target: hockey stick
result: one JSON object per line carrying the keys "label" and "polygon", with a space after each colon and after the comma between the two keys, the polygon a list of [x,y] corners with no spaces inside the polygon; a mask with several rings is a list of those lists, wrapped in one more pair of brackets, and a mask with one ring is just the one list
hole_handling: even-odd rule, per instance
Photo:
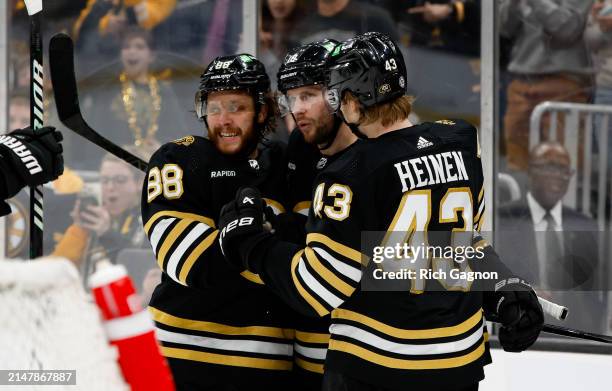
{"label": "hockey stick", "polygon": [[548,324],[544,324],[542,331],[548,333],[562,336],[593,341],[600,342],[608,344],[612,344],[612,336],[610,336],[592,333],[580,330],[572,329],[554,325]]}
{"label": "hockey stick", "polygon": [[80,110],[77,86],[74,68],[74,47],[71,37],[63,33],[58,33],[51,38],[49,50],[49,57],[52,83],[57,111],[60,121],[70,129],[81,136],[140,170],[146,173],[148,163],[110,141],[91,128],[84,119]]}
{"label": "hockey stick", "polygon": [[565,320],[569,312],[568,308],[549,301],[542,298],[538,296],[538,300],[543,308],[544,313],[549,315],[558,320]]}
{"label": "hockey stick", "polygon": [[[30,121],[30,126],[34,132],[43,126],[43,58],[42,35],[41,30],[42,0],[24,0],[30,19]],[[42,256],[43,252],[43,190],[42,186],[39,186],[30,188],[30,215],[29,224],[30,246],[30,258],[33,259]]]}

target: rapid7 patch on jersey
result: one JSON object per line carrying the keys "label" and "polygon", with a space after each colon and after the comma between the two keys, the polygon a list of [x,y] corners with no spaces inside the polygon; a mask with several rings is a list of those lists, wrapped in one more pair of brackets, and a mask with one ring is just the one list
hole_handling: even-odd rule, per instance
{"label": "rapid7 patch on jersey", "polygon": [[319,218],[323,218],[324,215],[331,219],[339,221],[345,220],[349,216],[353,194],[349,186],[335,183],[331,184],[320,183],[316,188],[312,204],[314,215]]}

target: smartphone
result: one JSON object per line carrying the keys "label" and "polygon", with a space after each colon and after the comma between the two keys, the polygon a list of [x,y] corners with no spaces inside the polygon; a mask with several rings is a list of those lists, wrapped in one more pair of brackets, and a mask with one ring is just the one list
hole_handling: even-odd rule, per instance
{"label": "smartphone", "polygon": [[84,194],[77,197],[80,201],[80,211],[84,211],[88,210],[88,206],[99,206],[99,204],[98,199],[94,196],[90,194]]}

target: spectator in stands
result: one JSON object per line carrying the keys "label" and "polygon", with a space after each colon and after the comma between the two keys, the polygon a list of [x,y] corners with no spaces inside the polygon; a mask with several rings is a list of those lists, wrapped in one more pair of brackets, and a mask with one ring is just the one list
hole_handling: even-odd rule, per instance
{"label": "spectator in stands", "polygon": [[12,94],[10,98],[9,105],[9,129],[20,129],[28,126],[30,121],[30,105],[29,98],[25,92],[18,91]]}
{"label": "spectator in stands", "polygon": [[406,57],[408,72],[408,79],[414,81],[408,86],[412,93],[419,97],[414,107],[415,111],[431,116],[442,116],[463,118],[472,122],[477,121],[480,113],[480,0],[453,1],[449,0],[409,0],[395,3],[392,7],[398,18],[401,41],[406,47]]}
{"label": "spectator in stands", "polygon": [[[184,136],[186,132],[186,128],[182,120],[183,116],[176,96],[170,84],[159,75],[151,70],[155,57],[150,34],[146,31],[135,27],[130,27],[124,31],[120,56],[122,69],[118,72],[106,70],[98,75],[94,75],[82,83],[93,87],[88,90],[84,88],[83,109],[84,113],[95,129],[105,129],[105,136],[116,144],[125,144],[137,146],[146,146],[154,148],[164,142]],[[98,147],[87,144],[79,148],[80,155],[74,154],[75,166],[78,162],[80,169],[95,169],[95,164],[100,160],[102,153]]]}
{"label": "spectator in stands", "polygon": [[370,31],[376,31],[384,33],[397,41],[398,35],[394,22],[390,15],[385,9],[363,2],[355,0],[317,0],[316,9],[305,17],[297,24],[291,39],[293,46],[328,39],[343,41],[356,35]]}
{"label": "spectator in stands", "polygon": [[[262,2],[261,15],[261,27],[259,33],[259,53],[258,58],[263,62],[270,77],[272,90],[276,90],[277,82],[276,76],[282,61],[291,44],[289,39],[297,22],[306,15],[304,1],[292,0],[267,0]],[[277,118],[277,131],[269,138],[287,143],[289,131],[295,126],[291,115],[284,118]]]}
{"label": "spectator in stands", "polygon": [[433,0],[429,1],[419,0],[412,0],[407,2],[400,2],[405,9],[404,14],[409,15],[406,19],[409,37],[409,45],[415,45],[431,49],[441,50],[477,58],[480,54],[480,0],[453,1],[449,0]]}
{"label": "spectator in stands", "polygon": [[601,314],[602,305],[598,294],[586,291],[596,289],[600,271],[597,233],[598,229],[594,220],[562,204],[562,200],[566,193],[573,173],[570,167],[570,156],[566,149],[558,142],[543,142],[532,149],[529,160],[528,171],[529,184],[527,193],[525,198],[498,208],[499,220],[496,247],[510,268],[518,275],[532,282],[540,294],[548,297],[571,308],[576,308],[581,316],[575,313],[571,318],[575,320],[571,327],[591,328],[596,323],[603,327],[604,316],[594,322],[593,314]]}
{"label": "spectator in stands", "polygon": [[[112,155],[108,154],[104,157],[100,166],[101,205],[90,197],[78,199],[72,211],[73,224],[67,229],[62,238],[54,250],[53,255],[66,257],[73,262],[80,269],[84,276],[89,275],[93,269],[94,263],[102,259],[114,260],[117,253],[123,248],[147,248],[140,218],[139,201],[144,175],[126,163]],[[143,152],[133,147],[126,147],[130,152],[143,157]]]}
{"label": "spectator in stands", "polygon": [[[527,0],[523,1],[511,0],[499,0],[500,34],[514,40],[508,69],[511,73],[511,80],[507,93],[507,109],[504,119],[504,134],[508,167],[515,170],[523,171],[527,169],[529,137],[529,117],[535,106],[544,101],[559,101],[585,103],[589,100],[592,71],[583,38],[584,29],[592,2],[591,0],[565,0],[553,1]],[[562,129],[563,121],[559,121],[559,128]]]}
{"label": "spectator in stands", "polygon": [[276,90],[276,74],[283,59],[289,48],[289,38],[298,20],[305,15],[304,6],[299,4],[297,0],[267,0],[262,2],[261,17],[261,28],[259,32],[259,40],[260,44],[258,57],[264,64],[272,82],[272,89]]}
{"label": "spectator in stands", "polygon": [[242,0],[178,0],[175,10],[170,17],[153,30],[157,47],[161,50],[174,53],[188,58],[201,66],[207,64],[217,56],[236,53],[239,44],[243,25]]}
{"label": "spectator in stands", "polygon": [[[593,4],[585,33],[585,41],[594,61],[595,73],[595,85],[594,104],[612,105],[612,14],[610,4],[602,1],[598,1]],[[608,169],[612,170],[612,134],[609,132],[608,145],[598,145],[599,148],[608,148]],[[595,117],[596,125],[597,130],[601,123],[601,117]],[[609,129],[612,129],[612,123],[609,123]],[[598,137],[598,131],[594,134]]]}
{"label": "spectator in stands", "polygon": [[29,83],[30,83],[29,47],[26,42],[17,40],[12,38],[10,41],[8,70],[9,72],[9,89],[12,90],[25,91],[25,95],[27,96],[30,87]]}
{"label": "spectator in stands", "polygon": [[[120,38],[125,29],[129,26],[138,26],[147,30],[151,30],[167,18],[173,12],[177,0],[89,0],[73,26],[73,36],[76,40],[76,48],[83,57],[83,61],[89,64],[100,64],[100,56],[112,58],[120,46]],[[95,57],[87,57],[86,55]]]}
{"label": "spectator in stands", "polygon": [[[54,34],[64,31],[69,31],[80,11],[85,5],[87,0],[54,1],[42,0],[44,9],[44,21],[41,25],[42,33],[46,46],[46,41]],[[23,43],[29,48],[29,42],[30,20],[24,0],[9,0],[2,2],[2,7],[7,9],[10,18],[9,29],[10,27],[9,35],[11,39]],[[2,20],[3,26],[6,26],[6,21]]]}

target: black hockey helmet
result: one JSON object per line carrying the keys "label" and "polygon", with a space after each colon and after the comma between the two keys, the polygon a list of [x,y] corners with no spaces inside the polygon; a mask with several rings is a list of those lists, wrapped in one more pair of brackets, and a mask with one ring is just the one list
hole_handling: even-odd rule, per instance
{"label": "black hockey helmet", "polygon": [[277,74],[278,90],[284,94],[289,90],[309,85],[316,85],[325,84],[326,80],[325,69],[325,65],[334,49],[338,44],[337,40],[327,39],[322,41],[311,43],[295,48],[288,52],[283,61]]}
{"label": "black hockey helmet", "polygon": [[[338,104],[329,105],[331,99],[327,95],[327,76],[325,68],[330,58],[331,54],[339,43],[331,38],[316,42],[303,45],[288,52],[283,61],[277,74],[278,88],[280,93],[276,97],[280,114],[284,116],[289,114],[294,115],[297,106],[295,97],[291,98],[288,93],[289,90],[307,86],[321,85],[322,102],[327,102],[330,116],[333,116],[333,124],[331,130],[326,134],[324,140],[317,147],[323,150],[330,147],[334,141],[341,125],[342,121],[335,113]],[[304,99],[301,104],[309,104]],[[297,119],[293,118],[297,124]]]}
{"label": "black hockey helmet", "polygon": [[265,101],[265,96],[270,90],[270,80],[262,63],[254,57],[248,54],[236,54],[238,55],[223,56],[215,58],[208,66],[201,76],[201,80],[198,92],[195,97],[195,109],[197,117],[201,120],[205,118],[206,112],[206,102],[208,94],[215,91],[236,90],[246,90],[253,96],[257,113],[259,108]]}
{"label": "black hockey helmet", "polygon": [[350,91],[364,107],[371,107],[403,96],[406,92],[406,69],[403,57],[396,43],[386,35],[378,32],[369,32],[357,36],[342,43],[335,48],[327,69],[328,89],[335,94],[330,94],[334,100],[329,103],[338,102],[346,91]]}

